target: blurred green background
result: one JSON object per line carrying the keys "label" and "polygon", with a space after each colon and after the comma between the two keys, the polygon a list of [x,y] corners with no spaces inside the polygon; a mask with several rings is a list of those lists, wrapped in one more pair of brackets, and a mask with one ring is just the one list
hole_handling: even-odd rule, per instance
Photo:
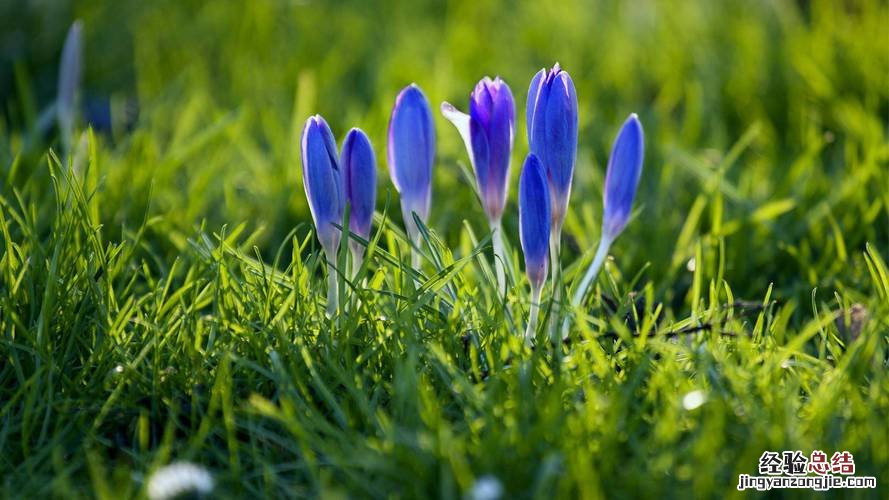
{"label": "blurred green background", "polygon": [[[467,158],[458,134],[437,112],[442,99],[465,108],[470,90],[482,75],[500,75],[511,85],[522,118],[529,79],[539,69],[559,61],[575,80],[581,109],[578,158],[567,233],[566,263],[597,240],[604,165],[618,126],[630,112],[638,112],[646,129],[646,163],[638,198],[639,217],[613,252],[632,269],[650,261],[652,275],[667,296],[683,284],[671,280],[695,249],[679,235],[690,213],[704,213],[689,230],[709,231],[714,208],[730,223],[715,229],[729,238],[727,276],[738,293],[760,295],[770,281],[803,298],[813,287],[844,279],[850,270],[838,265],[816,275],[806,271],[836,257],[836,251],[824,246],[838,229],[848,250],[862,250],[865,241],[888,248],[886,117],[889,111],[889,16],[885,2],[773,1],[500,2],[496,1],[253,1],[247,2],[141,1],[27,2],[7,0],[2,6],[0,96],[3,106],[0,163],[7,165],[21,155],[18,176],[45,176],[44,142],[26,140],[28,131],[55,95],[57,61],[67,27],[75,17],[85,25],[84,102],[138,102],[136,125],[100,137],[99,198],[101,217],[111,236],[123,226],[138,226],[146,215],[170,215],[151,227],[157,239],[177,245],[205,218],[210,228],[247,221],[251,227],[265,227],[259,246],[269,253],[298,222],[309,220],[299,174],[298,137],[305,118],[322,113],[340,140],[352,125],[369,133],[380,161],[380,210],[392,190],[385,164],[385,130],[395,94],[408,83],[418,82],[434,106],[439,144],[430,227],[454,237],[464,217],[483,231],[481,210],[456,165]],[[516,243],[515,178],[527,148],[523,119],[518,120],[510,203],[506,214],[507,234]]]}

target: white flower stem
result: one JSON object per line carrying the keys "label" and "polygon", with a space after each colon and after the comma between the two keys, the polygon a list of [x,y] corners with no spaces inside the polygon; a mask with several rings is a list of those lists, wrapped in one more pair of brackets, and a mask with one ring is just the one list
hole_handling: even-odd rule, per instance
{"label": "white flower stem", "polygon": [[[421,265],[421,256],[419,253],[419,248],[421,240],[421,235],[418,227],[413,217],[413,211],[402,205],[402,213],[406,232],[411,245],[411,267],[418,272],[419,272]],[[415,283],[419,283],[419,279],[415,278]]]}
{"label": "white flower stem", "polygon": [[414,270],[419,271],[421,266],[421,257],[418,250],[415,248],[411,248],[411,266]]}
{"label": "white flower stem", "polygon": [[328,263],[328,286],[327,309],[327,317],[333,317],[337,311],[339,298],[338,289],[338,282],[336,270],[334,264],[336,256],[336,252],[326,252]]}
{"label": "white flower stem", "polygon": [[[356,241],[350,241],[351,263],[352,266],[351,271],[352,286],[363,288],[364,284],[364,278],[360,284],[356,282],[360,269],[364,259],[365,248]],[[354,306],[357,311],[361,306],[361,299],[356,297],[355,306]]]}
{"label": "white flower stem", "polygon": [[[603,236],[599,243],[594,259],[574,293],[571,302],[572,310],[579,307],[590,286],[598,275],[608,254],[613,239],[608,237]],[[563,339],[567,337],[570,318],[566,317],[563,324],[562,335]]]}
{"label": "white flower stem", "polygon": [[502,235],[502,231],[500,221],[491,222],[493,251],[494,257],[494,264],[496,273],[498,288],[498,296],[503,297],[506,291],[506,276],[505,272],[506,258]]}
{"label": "white flower stem", "polygon": [[553,305],[548,326],[548,330],[554,341],[557,334],[559,305],[561,297],[561,283],[562,277],[560,263],[561,233],[561,224],[552,227],[550,239],[550,266],[552,278],[552,301]]}
{"label": "white flower stem", "polygon": [[351,264],[351,277],[354,282],[358,274],[360,269],[363,262],[364,252],[364,248],[358,243],[350,240]]}
{"label": "white flower stem", "polygon": [[601,239],[593,261],[576,290],[571,303],[573,307],[579,306],[589,287],[599,272],[607,256],[611,243],[610,239],[604,238]]}
{"label": "white flower stem", "polygon": [[543,285],[535,287],[532,283],[531,296],[531,300],[529,318],[526,331],[525,330],[524,341],[526,346],[530,346],[535,336],[538,321],[541,291]]}
{"label": "white flower stem", "polygon": [[419,287],[421,282],[419,274],[421,269],[421,256],[419,252],[420,235],[418,229],[415,235],[411,233],[410,239],[413,243],[411,246],[411,267],[414,271],[413,276],[413,280],[416,287]]}

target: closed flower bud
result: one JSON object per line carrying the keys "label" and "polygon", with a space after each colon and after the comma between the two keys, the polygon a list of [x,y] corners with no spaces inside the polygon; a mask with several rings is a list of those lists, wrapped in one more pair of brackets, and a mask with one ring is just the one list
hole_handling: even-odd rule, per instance
{"label": "closed flower bud", "polygon": [[396,188],[400,193],[403,217],[410,237],[416,242],[419,233],[413,221],[412,212],[416,213],[423,222],[427,221],[431,194],[431,180],[435,149],[434,125],[428,101],[416,84],[411,84],[399,93],[389,123],[387,152],[390,174]]}
{"label": "closed flower bud", "polygon": [[615,140],[608,163],[604,191],[603,238],[612,241],[619,235],[627,224],[641,175],[644,153],[644,139],[643,130],[636,114],[631,114],[624,123]]}
{"label": "closed flower bud", "polygon": [[529,89],[526,114],[529,148],[539,159],[545,169],[551,195],[553,227],[558,233],[565,217],[569,200],[576,157],[578,129],[578,104],[574,85],[569,75],[557,64],[549,71],[542,70],[535,75]]}
{"label": "closed flower bud", "polygon": [[373,214],[375,207],[377,182],[376,175],[376,160],[370,141],[364,132],[354,127],[347,136],[342,146],[341,159],[341,165],[343,170],[345,195],[350,207],[349,230],[365,239],[369,239]]}
{"label": "closed flower bud", "polygon": [[519,190],[519,206],[520,238],[526,266],[526,273],[532,286],[532,290],[541,288],[547,276],[547,265],[549,254],[549,245],[551,214],[550,196],[543,167],[537,157],[533,153],[528,155],[521,172]]}
{"label": "closed flower bud", "polygon": [[303,183],[319,241],[330,259],[334,258],[341,238],[340,230],[334,225],[342,222],[344,203],[343,183],[339,169],[338,158],[334,137],[328,125],[319,114],[308,119],[304,128],[301,141]]}
{"label": "closed flower bud", "polygon": [[[594,258],[572,297],[572,307],[579,307],[589,288],[598,274],[607,256],[610,246],[623,230],[628,221],[641,173],[644,153],[644,139],[642,127],[636,115],[632,113],[624,123],[615,140],[608,163],[603,198],[604,208],[603,212],[602,235]],[[563,325],[562,336],[567,338],[569,323],[567,317]]]}

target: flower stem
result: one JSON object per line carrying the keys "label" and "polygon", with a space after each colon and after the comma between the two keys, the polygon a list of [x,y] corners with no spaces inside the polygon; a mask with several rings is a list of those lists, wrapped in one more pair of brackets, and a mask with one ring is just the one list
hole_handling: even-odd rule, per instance
{"label": "flower stem", "polygon": [[525,330],[524,341],[526,346],[532,346],[532,341],[535,336],[538,320],[540,300],[542,285],[536,287],[532,284],[530,309],[529,318],[526,331]]}
{"label": "flower stem", "polygon": [[498,221],[491,223],[492,235],[492,240],[494,259],[498,288],[498,296],[503,297],[506,291],[506,277],[505,272],[506,258],[502,235],[501,223]]}
{"label": "flower stem", "polygon": [[421,257],[417,249],[411,248],[411,267],[419,272],[421,265]]}
{"label": "flower stem", "polygon": [[334,265],[336,257],[336,251],[325,252],[328,263],[328,287],[327,308],[326,312],[328,317],[333,317],[337,311],[339,298],[337,273]]}
{"label": "flower stem", "polygon": [[562,288],[561,284],[562,276],[560,264],[561,232],[561,224],[552,228],[550,240],[550,265],[552,277],[552,297],[553,307],[550,316],[548,327],[551,337],[555,340],[557,334],[559,311],[559,306]]}
{"label": "flower stem", "polygon": [[350,240],[351,264],[351,277],[353,281],[354,281],[358,274],[360,269],[363,262],[364,252],[364,248],[358,243]]}
{"label": "flower stem", "polygon": [[333,265],[328,265],[328,288],[327,311],[328,317],[333,317],[338,307],[338,282]]}
{"label": "flower stem", "polygon": [[[599,243],[594,259],[574,293],[571,302],[572,309],[579,307],[589,288],[599,273],[609,251],[612,239],[603,236]],[[567,337],[570,318],[566,317],[563,324],[562,335],[563,339]]]}
{"label": "flower stem", "polygon": [[[411,244],[411,266],[414,270],[419,271],[421,266],[421,257],[419,253],[419,248],[421,240],[421,235],[413,215],[413,211],[403,204],[402,207],[402,213],[406,231],[409,240]],[[419,283],[419,279],[415,279],[415,283]]]}

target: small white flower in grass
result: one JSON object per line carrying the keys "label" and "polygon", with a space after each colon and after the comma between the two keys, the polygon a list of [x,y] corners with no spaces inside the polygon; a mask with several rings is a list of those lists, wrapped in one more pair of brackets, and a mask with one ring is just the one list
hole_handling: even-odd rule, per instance
{"label": "small white flower in grass", "polygon": [[688,260],[686,267],[689,272],[695,272],[696,268],[696,259],[697,258],[693,257]]}
{"label": "small white flower in grass", "polygon": [[114,368],[115,372],[119,374],[124,372],[124,367],[121,365],[119,364]]}
{"label": "small white flower in grass", "polygon": [[206,495],[212,491],[214,484],[212,477],[209,471],[198,465],[185,462],[174,462],[155,471],[149,478],[147,488],[147,495],[152,500],[164,500],[171,499],[188,492],[193,492],[199,495]]}
{"label": "small white flower in grass", "polygon": [[700,390],[696,390],[688,393],[684,396],[682,401],[683,407],[687,410],[693,410],[699,407],[705,403],[707,398],[704,392]]}
{"label": "small white flower in grass", "polygon": [[497,500],[501,498],[503,494],[503,487],[499,480],[495,477],[490,475],[480,477],[476,480],[472,488],[468,497],[471,500]]}

